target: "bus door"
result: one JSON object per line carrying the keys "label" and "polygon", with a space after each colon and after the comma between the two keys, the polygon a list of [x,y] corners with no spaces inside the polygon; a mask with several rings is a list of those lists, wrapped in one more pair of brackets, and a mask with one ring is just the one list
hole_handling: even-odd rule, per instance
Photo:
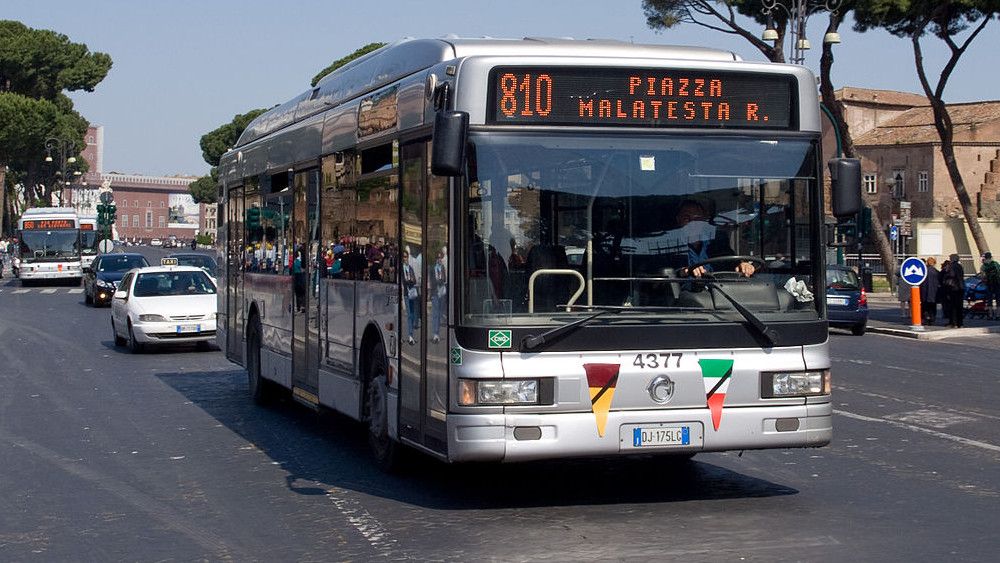
{"label": "bus door", "polygon": [[403,259],[399,269],[401,292],[400,323],[400,428],[403,436],[441,453],[447,453],[446,426],[448,375],[447,284],[448,198],[447,179],[432,177],[429,172],[429,142],[423,141],[402,146],[401,155],[402,222],[400,251]]}
{"label": "bus door", "polygon": [[293,181],[294,198],[292,279],[293,283],[293,385],[295,396],[313,404],[318,404],[318,370],[320,349],[319,332],[319,308],[321,303],[319,291],[319,276],[321,272],[317,265],[322,259],[320,244],[319,213],[319,170],[315,168],[295,173]]}
{"label": "bus door", "polygon": [[243,281],[247,250],[244,235],[244,188],[240,186],[229,190],[228,197],[225,207],[227,236],[226,269],[226,319],[227,343],[226,350],[229,358],[242,363],[244,356],[243,334],[245,321]]}

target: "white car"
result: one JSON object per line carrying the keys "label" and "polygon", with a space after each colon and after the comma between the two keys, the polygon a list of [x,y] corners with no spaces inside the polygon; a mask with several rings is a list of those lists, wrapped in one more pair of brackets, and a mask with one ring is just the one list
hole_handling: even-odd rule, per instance
{"label": "white car", "polygon": [[211,278],[200,268],[186,266],[168,265],[176,260],[164,259],[165,265],[135,269],[128,272],[119,284],[111,302],[111,318],[114,341],[117,346],[127,345],[133,353],[139,353],[148,344],[197,343],[206,349],[215,338],[217,310],[217,288]]}
{"label": "white car", "polygon": [[162,239],[155,238],[150,241],[150,246],[162,246],[163,244],[161,240]]}

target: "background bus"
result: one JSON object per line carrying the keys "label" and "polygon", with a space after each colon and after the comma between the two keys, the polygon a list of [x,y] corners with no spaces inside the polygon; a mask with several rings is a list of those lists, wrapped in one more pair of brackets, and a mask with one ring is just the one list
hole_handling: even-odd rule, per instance
{"label": "background bus", "polygon": [[85,217],[81,216],[79,219],[80,223],[81,259],[81,266],[85,268],[90,266],[96,257],[99,251],[98,247],[99,241],[96,216]]}
{"label": "background bus", "polygon": [[[822,446],[831,440],[830,365],[824,292],[824,205],[819,112],[814,76],[801,66],[743,62],[732,53],[706,49],[625,44],[611,41],[451,39],[401,41],[335,70],[314,88],[256,118],[221,162],[222,265],[218,338],[229,359],[246,366],[252,394],[260,401],[282,387],[303,403],[331,408],[368,423],[371,446],[380,463],[391,466],[400,443],[449,461],[508,461],[645,452],[689,456],[701,451]],[[861,202],[857,161],[837,161],[832,193],[835,215],[849,215]],[[699,264],[710,272],[697,281],[685,275]]]}
{"label": "background bus", "polygon": [[23,284],[41,280],[57,280],[74,279],[79,281],[82,276],[81,257],[80,225],[76,212],[71,208],[32,208],[25,211],[18,222],[18,230],[20,261],[19,277]]}

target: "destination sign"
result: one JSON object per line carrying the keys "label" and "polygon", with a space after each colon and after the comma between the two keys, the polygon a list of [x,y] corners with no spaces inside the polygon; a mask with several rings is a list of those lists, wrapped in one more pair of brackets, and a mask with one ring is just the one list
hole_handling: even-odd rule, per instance
{"label": "destination sign", "polygon": [[42,230],[65,229],[75,229],[76,225],[75,221],[71,219],[46,219],[44,220],[27,220],[23,221],[22,228],[24,230]]}
{"label": "destination sign", "polygon": [[797,126],[795,97],[796,81],[793,76],[696,70],[574,67],[498,67],[491,72],[488,122],[495,124],[659,127],[692,127],[746,129],[789,129]]}
{"label": "destination sign", "polygon": [[92,224],[86,223],[88,224],[81,224],[80,226],[80,230],[85,231],[93,231],[94,229],[94,225]]}

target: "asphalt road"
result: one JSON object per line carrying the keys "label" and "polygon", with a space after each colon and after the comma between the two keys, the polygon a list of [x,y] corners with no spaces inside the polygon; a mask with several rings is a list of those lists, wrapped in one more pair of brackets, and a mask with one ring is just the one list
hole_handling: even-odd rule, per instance
{"label": "asphalt road", "polygon": [[[668,463],[654,459],[555,462],[500,466],[448,466],[417,457],[404,475],[384,476],[370,463],[361,427],[339,416],[314,413],[289,402],[262,409],[248,399],[245,375],[216,351],[200,352],[191,347],[134,355],[112,344],[108,309],[87,308],[75,287],[35,287],[25,291],[5,278],[0,290],[0,560],[367,560],[371,559],[468,560],[921,561],[993,561],[1000,543],[1000,384],[998,336],[928,343],[875,335],[834,335],[835,437],[829,448],[698,455],[691,463]],[[144,249],[155,259],[164,251]]]}

